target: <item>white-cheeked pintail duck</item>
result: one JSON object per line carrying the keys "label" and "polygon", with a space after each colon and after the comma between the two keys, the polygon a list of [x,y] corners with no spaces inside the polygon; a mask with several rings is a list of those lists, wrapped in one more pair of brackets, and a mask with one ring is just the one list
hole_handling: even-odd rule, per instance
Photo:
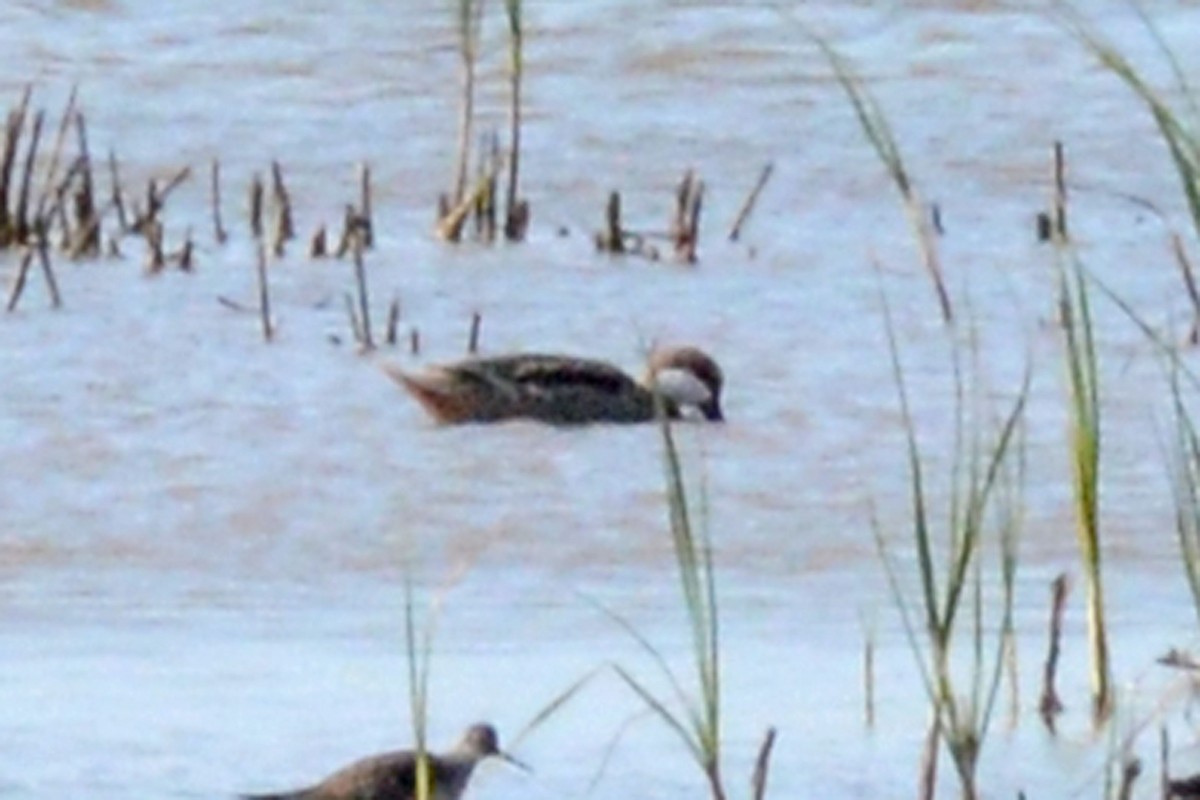
{"label": "white-cheeked pintail duck", "polygon": [[520,354],[463,360],[455,363],[430,367],[413,375],[387,364],[384,371],[402,385],[436,421],[445,424],[492,422],[522,418],[563,425],[603,422],[616,423],[642,423],[656,418],[656,391],[668,417],[677,418],[693,407],[708,421],[722,421],[721,396],[724,375],[714,359],[695,347],[660,348],[652,354],[641,382],[603,361],[551,354]]}

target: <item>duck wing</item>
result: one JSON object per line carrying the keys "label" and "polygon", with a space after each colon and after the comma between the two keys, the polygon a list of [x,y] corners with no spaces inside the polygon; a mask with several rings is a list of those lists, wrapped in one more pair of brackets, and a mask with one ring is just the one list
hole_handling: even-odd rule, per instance
{"label": "duck wing", "polygon": [[556,424],[581,424],[593,422],[636,422],[651,419],[654,412],[653,397],[644,387],[622,371],[606,362],[558,355],[528,354],[492,359],[490,365],[521,397],[522,415]]}
{"label": "duck wing", "polygon": [[640,385],[624,372],[603,361],[566,356],[541,354],[528,354],[492,359],[497,369],[502,371],[516,384],[530,391],[538,392],[573,387],[580,387],[615,395],[640,390]]}

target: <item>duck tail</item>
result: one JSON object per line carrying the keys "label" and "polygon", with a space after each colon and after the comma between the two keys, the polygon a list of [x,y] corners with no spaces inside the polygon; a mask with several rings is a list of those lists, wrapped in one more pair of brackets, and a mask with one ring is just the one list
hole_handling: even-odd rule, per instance
{"label": "duck tail", "polygon": [[444,424],[452,424],[470,421],[474,416],[475,410],[456,383],[451,375],[441,368],[431,368],[421,373],[409,373],[392,364],[384,364],[382,368],[386,374],[399,384],[437,421]]}

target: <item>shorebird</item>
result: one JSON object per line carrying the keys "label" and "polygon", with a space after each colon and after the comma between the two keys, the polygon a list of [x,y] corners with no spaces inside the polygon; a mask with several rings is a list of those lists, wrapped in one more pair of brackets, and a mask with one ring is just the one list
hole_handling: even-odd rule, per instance
{"label": "shorebird", "polygon": [[656,350],[651,356],[641,382],[606,362],[569,356],[531,353],[472,359],[427,368],[413,375],[389,364],[383,369],[409,392],[436,421],[446,424],[500,421],[522,417],[562,425],[599,422],[628,423],[646,422],[656,418],[656,393],[668,418],[680,418],[685,409],[694,408],[708,421],[723,421],[720,400],[724,375],[714,359],[695,347],[675,347]]}
{"label": "shorebird", "polygon": [[[417,753],[411,749],[380,754],[356,761],[332,774],[319,783],[308,788],[278,793],[243,795],[243,800],[416,800]],[[497,732],[491,724],[481,723],[469,727],[454,749],[441,755],[427,754],[430,781],[429,800],[458,800],[464,792],[475,766],[489,756],[498,757],[524,769],[529,768],[500,749]]]}

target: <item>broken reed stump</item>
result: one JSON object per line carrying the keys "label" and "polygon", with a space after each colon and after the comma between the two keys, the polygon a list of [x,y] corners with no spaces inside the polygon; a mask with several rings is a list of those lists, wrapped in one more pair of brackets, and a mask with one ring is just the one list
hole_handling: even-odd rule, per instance
{"label": "broken reed stump", "polygon": [[390,346],[395,346],[398,341],[398,330],[401,317],[401,306],[399,296],[394,296],[389,306],[385,334],[385,343]]}
{"label": "broken reed stump", "polygon": [[228,237],[223,225],[221,213],[220,166],[219,159],[214,159],[211,164],[210,179],[210,192],[211,208],[213,223],[214,239],[217,244],[224,244]]}
{"label": "broken reed stump", "polygon": [[648,243],[646,235],[630,231],[624,228],[622,220],[622,205],[620,193],[614,190],[609,196],[605,210],[605,228],[595,234],[594,239],[597,251],[618,255],[636,255],[655,261],[659,258],[658,249]]}
{"label": "broken reed stump", "polygon": [[326,226],[323,224],[319,226],[310,239],[309,252],[310,258],[324,258],[328,255]]}
{"label": "broken reed stump", "polygon": [[147,245],[147,252],[146,271],[152,275],[160,273],[166,267],[166,258],[163,245],[164,232],[162,223],[156,219],[147,222],[143,227],[143,236]]}
{"label": "broken reed stump", "polygon": [[1126,757],[1122,764],[1122,769],[1121,778],[1117,794],[1118,800],[1132,800],[1134,783],[1141,774],[1142,770],[1141,760],[1133,757]]}
{"label": "broken reed stump", "polygon": [[743,203],[732,226],[728,238],[732,243],[739,240],[743,229],[756,206],[759,197],[766,186],[774,171],[774,162],[768,162],[763,168],[754,186]]}
{"label": "broken reed stump", "polygon": [[261,239],[263,232],[263,208],[264,188],[261,177],[257,172],[252,177],[248,192],[248,210],[249,224],[252,236],[257,239]]}
{"label": "broken reed stump", "polygon": [[335,254],[336,258],[341,259],[351,252],[356,237],[361,238],[364,234],[364,227],[367,223],[363,217],[352,204],[347,204],[344,211],[343,224]]}
{"label": "broken reed stump", "polygon": [[704,190],[704,183],[694,175],[693,171],[689,169],[685,173],[676,192],[676,210],[671,229],[671,234],[677,258],[692,265],[697,260],[696,251],[698,245],[700,216]]}
{"label": "broken reed stump", "polygon": [[468,354],[473,355],[477,354],[479,350],[479,342],[481,323],[481,314],[476,310],[472,315],[469,332],[467,350]]}
{"label": "broken reed stump", "polygon": [[278,161],[272,161],[271,167],[272,177],[272,195],[276,210],[278,231],[277,236],[287,240],[295,239],[295,234],[290,195],[284,183],[282,167]]}
{"label": "broken reed stump", "polygon": [[466,193],[456,205],[452,206],[444,194],[439,197],[439,216],[435,231],[436,235],[443,240],[457,243],[461,241],[463,229],[472,212],[478,205],[482,197],[489,189],[489,185],[494,183],[495,176],[503,166],[503,159],[496,159],[491,165],[489,171],[478,180],[470,192]]}
{"label": "broken reed stump", "polygon": [[1068,235],[1066,209],[1067,199],[1067,190],[1065,172],[1065,150],[1061,141],[1055,141],[1053,147],[1053,191],[1051,212],[1039,212],[1037,219],[1037,234],[1039,242],[1057,241],[1066,243]]}
{"label": "broken reed stump", "polygon": [[193,268],[194,248],[194,244],[192,234],[192,230],[189,226],[186,230],[184,242],[180,249],[173,259],[181,271],[191,272]]}
{"label": "broken reed stump", "polygon": [[360,178],[359,218],[365,247],[369,249],[374,248],[374,232],[371,191],[371,175],[370,166],[364,161],[360,166],[359,174]]}
{"label": "broken reed stump", "polygon": [[1053,734],[1057,715],[1065,709],[1056,690],[1056,677],[1061,645],[1063,617],[1069,585],[1067,577],[1065,573],[1057,576],[1051,585],[1052,595],[1048,649],[1043,671],[1043,687],[1039,707],[1039,712],[1045,725]]}
{"label": "broken reed stump", "polygon": [[595,240],[597,251],[615,254],[622,254],[626,252],[625,241],[625,234],[622,224],[622,209],[621,196],[618,191],[611,191],[605,209],[605,228],[596,234]]}
{"label": "broken reed stump", "polygon": [[97,256],[101,251],[100,230],[95,195],[95,188],[85,118],[81,112],[75,115],[80,168],[80,185],[74,196],[74,210],[77,227],[77,233],[69,248],[73,256]]}
{"label": "broken reed stump", "polygon": [[132,233],[143,233],[145,228],[150,224],[158,221],[158,217],[170,195],[191,176],[191,166],[184,166],[174,174],[160,191],[156,180],[152,178],[147,182],[146,197],[146,207],[144,211],[134,207],[134,219],[129,229]]}

